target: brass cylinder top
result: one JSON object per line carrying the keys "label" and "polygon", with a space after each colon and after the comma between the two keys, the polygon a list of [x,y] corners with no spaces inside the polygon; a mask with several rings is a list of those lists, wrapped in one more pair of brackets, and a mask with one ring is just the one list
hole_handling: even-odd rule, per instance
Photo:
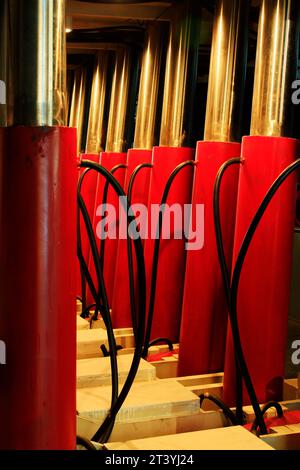
{"label": "brass cylinder top", "polygon": [[155,22],[149,25],[147,31],[147,37],[143,53],[142,61],[140,82],[137,111],[134,141],[134,148],[147,149],[152,149],[155,141],[155,131],[157,111],[157,102],[159,85],[162,45],[163,28],[161,23]]}
{"label": "brass cylinder top", "polygon": [[213,28],[212,42],[207,99],[205,125],[204,140],[211,141],[236,141],[240,140],[241,126],[241,118],[247,60],[248,22],[249,2],[244,0],[218,0],[216,7]]}
{"label": "brass cylinder top", "polygon": [[104,150],[105,131],[104,126],[104,119],[105,103],[107,79],[108,57],[108,51],[100,51],[97,53],[93,75],[91,95],[88,125],[86,147],[86,153],[92,153],[97,154]]}
{"label": "brass cylinder top", "polygon": [[160,138],[160,146],[169,146],[180,147],[187,144],[189,131],[188,127],[188,123],[192,110],[188,109],[191,102],[190,97],[194,92],[197,76],[197,65],[199,38],[198,29],[200,21],[198,14],[196,2],[188,1],[177,5],[174,9],[174,15],[171,20],[166,65],[163,103]]}
{"label": "brass cylinder top", "polygon": [[82,147],[82,141],[83,127],[84,113],[86,90],[86,70],[83,68],[77,68],[74,73],[74,81],[71,102],[69,122],[69,126],[77,128],[77,147],[78,153],[84,150]]}
{"label": "brass cylinder top", "polygon": [[112,83],[108,125],[106,145],[106,152],[122,152],[126,150],[126,137],[125,139],[127,110],[129,86],[131,59],[129,49],[121,48],[116,51],[116,56]]}
{"label": "brass cylinder top", "polygon": [[12,44],[15,74],[13,86],[14,103],[13,124],[18,125],[35,125],[39,126],[46,125],[64,125],[66,121],[66,66],[65,31],[65,0],[10,0],[10,5],[12,21]]}
{"label": "brass cylinder top", "polygon": [[299,24],[299,0],[262,0],[259,21],[253,97],[251,124],[251,135],[280,136],[289,136],[291,132],[291,85],[296,76],[296,70],[298,50]]}

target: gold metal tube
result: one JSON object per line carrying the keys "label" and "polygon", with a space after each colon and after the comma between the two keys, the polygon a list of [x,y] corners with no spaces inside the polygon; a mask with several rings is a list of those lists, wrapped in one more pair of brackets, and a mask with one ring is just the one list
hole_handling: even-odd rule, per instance
{"label": "gold metal tube", "polygon": [[8,79],[7,81],[8,73],[8,41],[7,43],[8,35],[8,17],[7,0],[0,0],[0,82],[0,127],[5,127],[7,124],[7,87]]}
{"label": "gold metal tube", "polygon": [[72,96],[69,122],[69,126],[77,128],[77,148],[79,154],[83,150],[82,145],[82,136],[83,128],[84,112],[86,89],[86,70],[79,68],[74,71],[74,80]]}
{"label": "gold metal tube", "polygon": [[108,52],[104,51],[100,51],[97,55],[94,69],[91,94],[91,98],[89,115],[86,148],[86,153],[94,153],[96,154],[103,150],[105,137],[104,120],[105,100],[107,79],[108,57]]}
{"label": "gold metal tube", "polygon": [[282,136],[289,136],[291,131],[291,83],[296,77],[296,71],[298,48],[297,48],[299,33],[299,0],[262,0],[259,22],[254,84],[251,125],[251,135]]}
{"label": "gold metal tube", "polygon": [[147,149],[152,149],[155,142],[155,133],[157,101],[158,96],[161,60],[163,27],[158,21],[150,24],[147,31],[147,37],[142,59],[140,83],[134,140],[134,148]]}
{"label": "gold metal tube", "polygon": [[67,124],[67,86],[66,82],[67,78],[67,65],[66,44],[65,21],[65,0],[54,0],[53,5],[53,118],[52,125],[59,125],[63,126]]}
{"label": "gold metal tube", "polygon": [[108,127],[106,145],[106,151],[111,152],[123,152],[126,148],[126,141],[125,136],[126,124],[127,108],[129,89],[129,83],[131,60],[129,50],[121,48],[116,51],[116,57],[112,84],[110,105]]}
{"label": "gold metal tube", "polygon": [[240,134],[241,118],[247,58],[248,22],[249,2],[244,0],[219,0],[216,6],[213,30],[209,77],[205,125],[204,140],[211,141],[236,141],[240,140]]}
{"label": "gold metal tube", "polygon": [[64,20],[65,0],[9,0],[13,31],[12,52],[14,63],[15,77],[13,85],[14,102],[13,125],[50,125],[65,124],[66,114],[66,82],[65,25]]}
{"label": "gold metal tube", "polygon": [[197,33],[200,20],[198,16],[197,2],[188,1],[174,6],[174,15],[171,20],[169,40],[167,54],[164,92],[160,138],[160,146],[169,146],[180,147],[188,144],[189,132],[189,114],[192,110],[188,109],[191,102],[191,96],[194,92],[194,88],[196,81],[199,35]]}

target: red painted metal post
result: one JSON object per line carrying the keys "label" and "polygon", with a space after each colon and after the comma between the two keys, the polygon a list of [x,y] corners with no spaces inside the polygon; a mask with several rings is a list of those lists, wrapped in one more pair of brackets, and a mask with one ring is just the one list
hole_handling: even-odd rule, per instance
{"label": "red painted metal post", "polygon": [[[282,394],[284,371],[290,289],[292,254],[296,193],[296,175],[290,177],[277,192],[265,213],[251,244],[243,267],[238,294],[238,317],[242,344],[246,360],[255,388],[260,403],[282,399]],[[242,150],[243,163],[240,172],[233,260],[233,267],[245,234],[253,217],[268,189],[281,171],[295,160],[298,140],[281,137],[250,136],[243,139]],[[235,361],[231,333],[229,328],[226,356],[224,384],[224,400],[229,404],[235,404]],[[246,393],[244,402],[249,402]]]}
{"label": "red painted metal post", "polygon": [[76,333],[75,284],[76,248],[76,130],[67,128],[41,127],[11,127],[1,131],[1,137],[6,139],[6,146],[1,148],[1,227],[0,250],[0,337],[7,345],[7,364],[0,369],[0,448],[5,449],[74,449],[76,445]]}
{"label": "red painted metal post", "polygon": [[[166,337],[175,342],[179,341],[179,337],[185,270],[186,251],[184,237],[180,239],[173,239],[173,235],[178,229],[174,222],[174,229],[171,224],[171,239],[161,240],[160,246],[157,277],[156,298],[153,319],[151,338]],[[151,215],[151,205],[160,204],[167,181],[175,167],[186,161],[194,159],[194,150],[190,148],[178,147],[153,147],[153,168],[151,174],[149,197],[149,215]],[[169,206],[176,204],[180,205],[183,213],[183,204],[190,204],[193,173],[193,168],[187,167],[180,172],[175,179],[171,188],[167,202]],[[149,236],[144,246],[147,284],[147,297],[149,306],[149,293],[150,289],[154,246],[155,240]],[[158,217],[151,217],[149,227],[154,228],[155,233],[158,222]],[[184,228],[181,226],[180,231]]]}
{"label": "red painted metal post", "polygon": [[[113,324],[115,328],[121,328],[132,326],[131,317],[131,312],[129,292],[128,262],[127,249],[127,241],[120,238],[118,245],[118,251],[116,263],[116,269],[113,295],[112,314]],[[131,204],[142,204],[148,207],[149,187],[151,168],[143,168],[137,175],[133,187],[131,200]],[[143,163],[151,163],[152,157],[152,150],[129,149],[127,159],[127,167],[124,187],[127,194],[128,186],[132,175],[135,169]],[[134,262],[134,278],[136,282],[136,265]]]}
{"label": "red painted metal post", "polygon": [[[188,375],[212,372],[223,370],[225,350],[228,312],[221,272],[219,265],[215,234],[213,214],[213,189],[216,176],[221,165],[229,159],[240,156],[240,144],[227,142],[205,142],[198,142],[196,156],[197,163],[194,182],[193,195],[193,212],[197,204],[204,204],[204,246],[199,250],[188,252],[187,259],[182,316],[182,322],[180,338],[179,369],[179,375]],[[224,246],[227,258],[228,266],[231,267],[231,260],[234,234],[235,214],[239,168],[235,166],[228,169],[222,185],[220,197],[220,207]]]}

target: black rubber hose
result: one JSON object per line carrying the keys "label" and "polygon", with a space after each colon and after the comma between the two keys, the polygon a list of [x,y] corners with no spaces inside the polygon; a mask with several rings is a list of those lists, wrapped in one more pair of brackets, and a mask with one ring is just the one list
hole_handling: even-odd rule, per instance
{"label": "black rubber hose", "polygon": [[99,288],[99,293],[95,289],[88,272],[88,268],[85,262],[83,263],[83,257],[81,243],[80,225],[79,223],[78,244],[78,250],[79,258],[92,294],[94,294],[94,299],[98,308],[100,308],[100,297],[102,301],[102,316],[106,327],[109,346],[111,353],[110,359],[112,375],[112,389],[111,406],[112,408],[117,399],[118,395],[118,377],[117,354],[117,348],[114,336],[105,286],[95,239],[92,225],[90,220],[89,215],[81,195],[81,189],[84,178],[87,172],[83,172],[79,180],[77,192],[78,205],[83,217],[89,240],[97,277],[97,281]]}
{"label": "black rubber hose", "polygon": [[174,349],[172,341],[170,339],[161,337],[162,338],[157,338],[149,342],[149,348],[156,345],[156,344],[163,343],[168,345],[169,351],[173,351]]}
{"label": "black rubber hose", "polygon": [[[144,265],[143,249],[140,237],[134,240],[134,244],[137,261],[138,282],[139,292],[138,317],[139,325],[136,346],[130,370],[128,376],[118,397],[116,402],[109,412],[103,423],[95,434],[92,440],[103,442],[108,439],[112,429],[112,425],[118,412],[123,404],[131,388],[139,366],[143,347],[145,322],[146,294],[145,263]],[[91,168],[97,171],[109,180],[110,183],[119,197],[122,196],[122,201],[127,198],[122,188],[114,177],[103,167],[91,161],[82,161],[81,166],[85,168]],[[136,220],[132,212],[129,208],[128,219],[128,224]]]}
{"label": "black rubber hose", "polygon": [[[83,315],[83,314],[86,309],[87,304],[86,301],[86,280],[82,269],[80,267],[81,285],[81,291],[82,295],[81,299],[82,305],[82,310],[81,315]],[[77,220],[77,234],[80,229],[80,212],[78,209]],[[91,170],[87,169],[85,172],[86,173],[87,173]],[[79,228],[78,226],[79,223]]]}
{"label": "black rubber hose", "polygon": [[164,190],[161,202],[161,207],[163,207],[163,210],[160,210],[158,223],[156,237],[154,245],[154,251],[152,269],[149,303],[147,325],[146,324],[145,340],[143,352],[143,358],[146,358],[148,354],[149,345],[153,320],[156,292],[157,276],[158,270],[159,254],[160,242],[164,209],[172,184],[178,173],[183,169],[188,166],[194,166],[195,162],[191,159],[180,164],[174,169],[169,177]]}
{"label": "black rubber hose", "polygon": [[[137,319],[135,297],[135,284],[133,264],[132,247],[132,242],[129,236],[127,236],[127,244],[128,266],[129,278],[130,300],[131,310],[132,324],[134,336],[136,342],[138,325]],[[135,168],[131,176],[129,181],[127,194],[128,202],[129,206],[131,206],[132,200],[132,196],[133,186],[136,178],[138,174],[142,169],[147,168],[151,168],[154,166],[149,163],[142,163]]]}
{"label": "black rubber hose", "polygon": [[231,298],[230,303],[231,307],[230,312],[231,326],[235,345],[235,349],[248,393],[255,413],[258,425],[262,434],[267,434],[267,430],[264,421],[263,417],[249,373],[244,355],[240,337],[237,314],[237,302],[239,283],[244,262],[250,245],[256,230],[267,208],[273,197],[286,179],[291,174],[300,167],[300,158],[286,168],[277,178],[271,186],[254,216],[245,236],[236,261],[233,273],[231,285]]}
{"label": "black rubber hose", "polygon": [[[105,240],[101,240],[100,247],[100,257],[102,270],[102,272],[104,268],[105,248]],[[102,204],[106,206],[107,201],[109,185],[109,181],[107,179],[106,181],[103,192],[103,197]],[[119,164],[115,166],[109,171],[113,176],[117,170],[122,169],[126,169],[128,165],[123,164]]]}
{"label": "black rubber hose", "polygon": [[[227,265],[226,257],[223,242],[220,211],[220,193],[222,180],[226,171],[230,166],[243,163],[240,158],[232,158],[224,163],[219,169],[214,183],[213,200],[213,206],[214,222],[216,241],[218,256],[227,303],[228,308],[230,311],[230,291],[231,287],[230,276],[230,271]],[[239,424],[244,424],[243,403],[243,381],[237,358],[236,359],[236,416]]]}
{"label": "black rubber hose", "polygon": [[81,436],[77,436],[76,439],[76,445],[78,446],[85,447],[83,448],[89,451],[94,451],[98,450],[96,448],[91,441]]}
{"label": "black rubber hose", "polygon": [[[263,407],[261,411],[263,416],[264,416],[267,411],[271,408],[275,408],[276,411],[279,418],[283,417],[283,410],[281,406],[278,402],[272,401],[271,401],[266,404]],[[256,419],[255,419],[253,423],[251,428],[251,432],[256,433],[258,425],[258,423]]]}
{"label": "black rubber hose", "polygon": [[216,404],[223,412],[225,416],[226,416],[233,426],[235,426],[238,424],[236,418],[236,417],[231,409],[221,400],[217,397],[209,393],[204,393],[199,396],[200,400],[200,409],[202,406],[203,401],[207,399],[208,400]]}

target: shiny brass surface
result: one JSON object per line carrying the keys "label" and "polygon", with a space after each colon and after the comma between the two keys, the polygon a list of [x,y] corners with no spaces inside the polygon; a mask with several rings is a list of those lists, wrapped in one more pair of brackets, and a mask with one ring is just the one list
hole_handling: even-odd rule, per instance
{"label": "shiny brass surface", "polygon": [[63,126],[67,124],[67,88],[66,81],[67,67],[66,44],[65,21],[65,0],[54,0],[53,5],[53,116],[52,125],[61,125]]}
{"label": "shiny brass surface", "polygon": [[116,55],[113,78],[111,91],[111,95],[108,126],[106,145],[106,152],[123,152],[126,148],[125,134],[127,109],[129,86],[130,71],[131,59],[129,50],[125,49],[117,50]]}
{"label": "shiny brass surface", "polygon": [[83,123],[84,115],[84,111],[86,91],[86,70],[79,68],[74,72],[74,80],[70,111],[69,126],[77,128],[77,147],[78,153],[84,150],[81,145],[82,141]]}
{"label": "shiny brass surface", "polygon": [[108,53],[104,51],[101,51],[97,53],[93,76],[91,96],[88,126],[86,148],[86,153],[98,153],[103,150],[105,137],[104,120],[104,111],[107,79],[108,57]]}
{"label": "shiny brass surface", "polygon": [[291,85],[296,76],[299,29],[299,15],[300,5],[298,0],[262,0],[259,21],[253,97],[251,127],[251,135],[282,136],[289,136],[291,132]]}
{"label": "shiny brass surface", "polygon": [[180,147],[187,144],[189,136],[189,128],[188,123],[191,111],[188,106],[192,103],[191,97],[194,93],[194,86],[196,82],[199,34],[197,33],[200,21],[198,14],[198,10],[199,2],[187,1],[174,7],[174,13],[170,25],[170,30],[167,54],[163,103],[160,138],[160,146],[169,146]]}
{"label": "shiny brass surface", "polygon": [[6,91],[8,80],[7,81],[8,71],[8,57],[7,53],[8,25],[8,19],[7,0],[0,0],[0,68],[1,92],[1,99],[5,94],[5,102],[0,101],[0,127],[3,127],[7,125],[7,104]]}
{"label": "shiny brass surface", "polygon": [[236,141],[240,140],[241,115],[244,91],[245,76],[247,61],[248,22],[249,2],[244,0],[218,0],[216,7],[213,28],[212,42],[207,100],[205,126],[204,140],[213,141]]}
{"label": "shiny brass surface", "polygon": [[13,99],[14,103],[13,124],[18,125],[50,125],[65,124],[66,114],[66,80],[65,27],[64,18],[65,0],[9,0],[12,31],[12,52],[14,73],[13,88]]}
{"label": "shiny brass surface", "polygon": [[154,146],[155,140],[156,111],[159,86],[162,40],[163,31],[162,26],[159,22],[153,22],[148,28],[147,33],[147,37],[143,53],[141,71],[140,84],[136,120],[134,143],[134,148],[146,149],[150,149]]}

